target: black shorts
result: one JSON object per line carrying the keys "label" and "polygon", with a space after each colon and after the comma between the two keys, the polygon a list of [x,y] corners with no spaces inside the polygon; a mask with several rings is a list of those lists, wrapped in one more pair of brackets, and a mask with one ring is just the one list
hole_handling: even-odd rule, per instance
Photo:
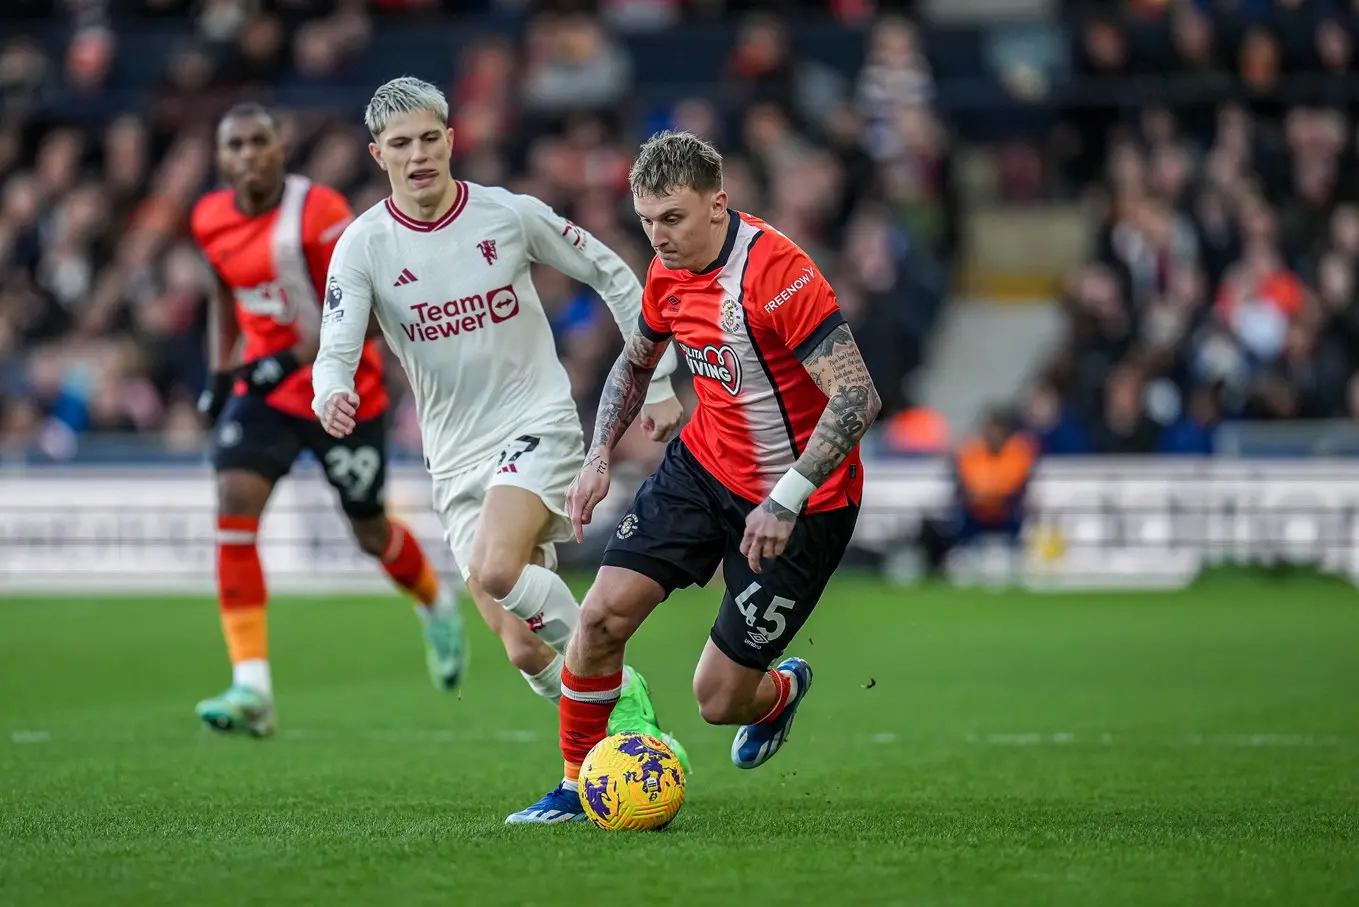
{"label": "black shorts", "polygon": [[219,418],[213,435],[212,462],[216,471],[234,470],[252,472],[274,483],[287,474],[302,450],[310,450],[324,469],[329,484],[338,492],[344,513],[353,520],[367,520],[384,513],[385,496],[387,415],[359,422],[352,433],[343,439],[330,436],[315,419],[302,419],[271,407],[258,395],[244,394],[231,397]]}
{"label": "black shorts", "polygon": [[654,579],[667,591],[710,581],[720,563],[727,588],[710,635],[714,644],[735,662],[763,671],[779,658],[811,614],[844,553],[855,530],[859,509],[856,505],[798,517],[785,552],[756,575],[739,549],[747,516],[757,506],[732,493],[700,465],[680,439],[671,440],[659,468],[642,485],[605,549],[602,564],[629,569]]}

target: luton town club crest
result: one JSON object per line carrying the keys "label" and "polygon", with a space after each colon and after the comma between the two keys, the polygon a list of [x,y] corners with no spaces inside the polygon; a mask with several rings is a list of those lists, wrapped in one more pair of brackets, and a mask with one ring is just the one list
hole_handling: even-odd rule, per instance
{"label": "luton town club crest", "polygon": [[740,330],[739,306],[735,299],[726,298],[722,304],[720,322],[722,329],[729,334],[737,334]]}

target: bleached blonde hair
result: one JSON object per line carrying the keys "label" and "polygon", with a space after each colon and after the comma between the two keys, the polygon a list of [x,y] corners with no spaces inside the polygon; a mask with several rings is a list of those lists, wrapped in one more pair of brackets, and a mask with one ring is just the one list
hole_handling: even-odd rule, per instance
{"label": "bleached blonde hair", "polygon": [[402,76],[385,83],[376,90],[365,111],[365,124],[375,141],[394,119],[418,111],[429,111],[446,127],[449,119],[449,105],[444,93],[432,84],[414,77]]}

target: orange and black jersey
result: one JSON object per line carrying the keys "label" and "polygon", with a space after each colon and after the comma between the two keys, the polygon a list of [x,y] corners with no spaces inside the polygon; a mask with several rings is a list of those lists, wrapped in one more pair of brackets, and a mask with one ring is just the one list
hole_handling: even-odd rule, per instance
{"label": "orange and black jersey", "polygon": [[[192,235],[220,279],[231,292],[244,341],[245,361],[281,352],[299,342],[298,323],[304,321],[312,332],[318,331],[331,253],[354,215],[341,193],[296,175],[288,175],[279,206],[253,217],[238,210],[231,190],[217,190],[202,197],[193,210],[191,222]],[[359,419],[366,420],[383,413],[389,403],[383,379],[381,354],[374,341],[367,344],[356,377],[355,389],[360,397]],[[269,405],[287,414],[310,420],[315,418],[312,409],[312,370],[309,365],[288,376],[266,399]]]}
{"label": "orange and black jersey", "polygon": [[[756,217],[732,210],[726,240],[717,262],[702,272],[671,270],[653,259],[645,284],[639,330],[653,342],[672,337],[693,374],[698,406],[680,436],[699,463],[732,493],[758,504],[804,451],[828,401],[805,368],[802,360],[844,320],[833,290],[809,257],[791,240]],[[807,502],[808,513],[859,504],[864,476],[858,445]]]}

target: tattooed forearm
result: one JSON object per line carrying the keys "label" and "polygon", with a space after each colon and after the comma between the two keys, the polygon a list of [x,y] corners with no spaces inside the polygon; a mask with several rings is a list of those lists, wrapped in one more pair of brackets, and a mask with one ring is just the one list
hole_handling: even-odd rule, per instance
{"label": "tattooed forearm", "polygon": [[806,448],[795,465],[798,472],[819,487],[843,462],[866,432],[881,408],[881,401],[848,326],[842,324],[833,331],[804,358],[803,363],[813,380],[829,399]]}
{"label": "tattooed forearm", "polygon": [[665,342],[655,342],[635,333],[628,338],[605,383],[596,417],[594,434],[591,446],[591,460],[600,455],[601,448],[607,454],[626,431],[642,408],[653,373],[665,348]]}

